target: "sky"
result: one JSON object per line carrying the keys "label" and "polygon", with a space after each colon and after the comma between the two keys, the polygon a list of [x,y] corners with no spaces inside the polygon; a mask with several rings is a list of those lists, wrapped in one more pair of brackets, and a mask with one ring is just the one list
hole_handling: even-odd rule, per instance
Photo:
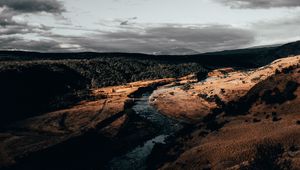
{"label": "sky", "polygon": [[300,0],[295,0],[0,0],[0,50],[20,50],[46,52],[80,52],[84,51],[103,52],[132,52],[154,54],[191,54],[251,47],[256,46],[279,44],[300,40]]}

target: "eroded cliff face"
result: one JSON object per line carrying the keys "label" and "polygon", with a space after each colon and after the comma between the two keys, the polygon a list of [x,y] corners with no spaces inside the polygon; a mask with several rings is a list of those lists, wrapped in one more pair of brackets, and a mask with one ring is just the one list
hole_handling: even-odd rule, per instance
{"label": "eroded cliff face", "polygon": [[158,146],[153,153],[154,156],[162,149],[166,154],[161,157],[166,157],[165,161],[160,161],[153,159],[148,162],[158,165],[154,168],[167,169],[250,169],[268,167],[273,167],[285,169],[300,169],[300,163],[300,63],[300,56],[279,59],[264,67],[252,70],[244,71],[234,71],[230,69],[223,69],[212,72],[206,80],[202,82],[193,84],[188,89],[180,87],[166,88],[159,91],[152,96],[152,104],[164,114],[193,122],[193,126],[186,132],[177,136],[167,146]]}

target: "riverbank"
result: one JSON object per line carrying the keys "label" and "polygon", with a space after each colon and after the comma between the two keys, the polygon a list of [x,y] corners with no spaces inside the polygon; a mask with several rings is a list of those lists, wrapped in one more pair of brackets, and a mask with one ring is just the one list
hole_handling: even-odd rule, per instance
{"label": "riverbank", "polygon": [[148,121],[153,127],[155,127],[156,131],[155,135],[147,140],[143,141],[143,143],[124,154],[120,156],[116,157],[110,161],[106,168],[113,170],[126,170],[137,169],[142,170],[147,168],[146,160],[152,151],[153,147],[158,144],[164,144],[168,137],[169,137],[184,127],[183,123],[177,120],[169,118],[161,114],[154,108],[149,104],[149,96],[153,93],[151,91],[144,93],[140,98],[135,99],[135,103],[132,108],[132,109],[137,116]]}
{"label": "riverbank", "polygon": [[[39,166],[51,165],[55,166],[55,160],[57,160],[57,165],[63,163],[67,166],[84,165],[84,161],[80,163],[80,159],[76,164],[76,159],[71,155],[76,155],[84,160],[88,161],[89,164],[94,165],[87,158],[93,160],[85,150],[90,151],[97,150],[99,153],[94,153],[96,157],[110,158],[110,153],[114,154],[121,148],[125,150],[141,143],[138,141],[150,138],[155,131],[147,120],[136,116],[129,111],[133,104],[131,97],[135,97],[140,94],[144,93],[145,90],[153,89],[157,86],[167,84],[175,81],[175,79],[161,79],[159,80],[135,82],[122,86],[116,86],[97,89],[93,89],[91,95],[94,100],[82,101],[73,107],[66,109],[48,113],[13,123],[7,126],[0,134],[1,140],[0,149],[0,167],[8,167],[14,165],[35,165],[31,168],[39,169]],[[41,159],[41,164],[32,163],[31,160]],[[103,148],[106,150],[102,156],[97,155],[103,151]],[[49,161],[43,165],[43,161]],[[62,162],[56,158],[61,158]],[[96,140],[100,143],[95,144]]]}

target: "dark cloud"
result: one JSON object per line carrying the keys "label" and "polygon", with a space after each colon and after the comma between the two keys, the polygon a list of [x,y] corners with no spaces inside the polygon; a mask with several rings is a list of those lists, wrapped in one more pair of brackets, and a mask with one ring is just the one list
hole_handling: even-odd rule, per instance
{"label": "dark cloud", "polygon": [[0,7],[5,7],[13,10],[18,12],[25,13],[35,13],[39,12],[56,13],[60,13],[64,11],[65,11],[64,7],[62,3],[57,1],[58,0],[1,0],[0,3]]}
{"label": "dark cloud", "polygon": [[32,32],[32,28],[24,28],[22,29],[18,26],[10,26],[8,27],[4,27],[0,29],[0,35],[9,35],[18,34],[22,34],[31,33]]}
{"label": "dark cloud", "polygon": [[21,24],[17,25],[12,25],[4,27],[0,29],[0,35],[10,35],[23,34],[21,35],[33,33],[42,35],[46,35],[50,34],[50,28],[47,27],[42,25],[43,26],[35,27],[37,26],[32,26],[25,24],[21,25]]}
{"label": "dark cloud", "polygon": [[[31,25],[27,22],[24,21],[18,22],[13,19],[13,16],[17,15],[17,12],[9,10],[10,9],[4,9],[0,15],[0,36],[6,35],[17,35],[33,34],[33,33],[38,34],[45,34],[50,32],[50,28],[46,26],[42,25]],[[0,42],[2,41],[1,39]]]}
{"label": "dark cloud", "polygon": [[299,7],[300,5],[300,0],[215,0],[229,6],[233,8],[265,8],[282,7]]}
{"label": "dark cloud", "polygon": [[43,12],[55,14],[59,14],[64,11],[65,11],[63,4],[59,2],[56,0],[0,0],[0,8],[2,8],[2,10],[0,13],[0,30],[2,25],[2,27],[4,27],[10,25],[22,25],[24,28],[24,23],[18,23],[12,19],[14,18],[12,17],[17,16],[26,13],[36,13]]}
{"label": "dark cloud", "polygon": [[[44,34],[49,31],[50,31],[50,28],[43,25],[31,25],[30,23],[23,21],[18,21],[14,19],[15,16],[19,16],[22,14],[43,12],[55,14],[59,14],[64,11],[64,9],[63,4],[55,0],[0,0],[0,8],[2,8],[1,12],[0,13],[0,35],[14,35],[31,33],[40,34]],[[9,42],[13,43],[17,42],[13,39],[9,39],[9,40],[14,40]],[[9,48],[7,46],[1,45],[2,48],[6,47]],[[1,43],[5,40],[0,40]],[[25,45],[19,44],[23,47]],[[18,40],[21,41],[23,40]]]}
{"label": "dark cloud", "polygon": [[[187,28],[173,26],[169,26],[150,28],[147,29],[142,32],[123,32],[91,34],[86,36],[66,36],[51,34],[48,32],[41,32],[40,35],[56,41],[28,41],[21,39],[10,39],[6,40],[0,39],[0,45],[2,49],[10,49],[17,48],[25,50],[62,52],[63,51],[86,51],[109,52],[136,52],[162,54],[193,54],[199,52],[204,52],[240,48],[250,46],[254,41],[254,35],[251,31],[230,27],[231,26],[213,25],[212,26],[198,27],[185,27]],[[64,49],[61,45],[64,44]]]}
{"label": "dark cloud", "polygon": [[40,41],[34,40],[24,40],[23,38],[17,37],[0,37],[0,45],[1,49],[18,50],[38,51],[42,51],[46,52],[57,51],[61,50],[60,43],[56,41],[52,40],[38,40]]}
{"label": "dark cloud", "polygon": [[9,25],[15,25],[16,23],[16,22],[12,20],[12,17],[17,14],[16,12],[6,9],[5,9],[1,12],[0,13],[0,30],[2,25],[2,27]]}
{"label": "dark cloud", "polygon": [[103,36],[107,39],[112,41],[106,42],[106,46],[109,45],[123,48],[123,50],[127,49],[144,50],[143,52],[149,53],[155,49],[160,52],[165,51],[170,51],[175,48],[178,49],[188,49],[201,52],[238,48],[250,45],[254,40],[254,35],[251,31],[235,28],[229,26],[217,25],[210,25],[212,26],[196,27],[182,27],[170,26],[151,28],[146,29],[143,33],[131,32],[121,32],[109,33]]}

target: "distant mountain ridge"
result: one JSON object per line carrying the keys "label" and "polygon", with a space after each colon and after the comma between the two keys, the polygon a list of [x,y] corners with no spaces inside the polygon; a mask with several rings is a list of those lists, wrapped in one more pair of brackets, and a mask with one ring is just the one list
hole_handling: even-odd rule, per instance
{"label": "distant mountain ridge", "polygon": [[241,68],[249,68],[262,66],[267,64],[279,58],[296,55],[300,55],[300,41],[290,43],[279,46],[273,46],[252,48],[232,50],[221,51],[217,52],[213,52],[198,54],[193,54],[197,52],[186,49],[176,49],[176,51],[181,51],[184,55],[164,55],[164,52],[155,54],[155,55],[136,53],[104,53],[90,52],[68,53],[42,53],[36,52],[14,51],[0,51],[0,61],[23,60],[42,60],[47,59],[47,60],[70,59],[90,59],[102,57],[115,58],[115,57],[139,59],[150,59],[163,61],[168,62],[176,62],[180,63],[185,62],[196,62],[204,66],[211,67],[228,67],[226,66]]}

